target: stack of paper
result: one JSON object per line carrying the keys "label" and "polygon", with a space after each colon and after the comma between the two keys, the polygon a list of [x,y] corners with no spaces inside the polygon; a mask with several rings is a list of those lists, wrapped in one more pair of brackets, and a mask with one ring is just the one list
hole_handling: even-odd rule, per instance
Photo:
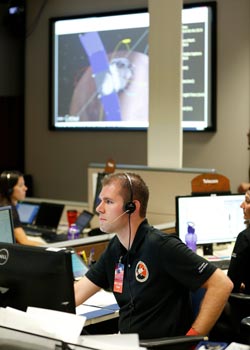
{"label": "stack of paper", "polygon": [[26,312],[25,312],[8,307],[6,308],[0,308],[0,325],[18,330],[56,339],[71,343],[77,343],[79,337],[84,326],[86,319],[85,317],[63,312],[39,308],[29,307]]}

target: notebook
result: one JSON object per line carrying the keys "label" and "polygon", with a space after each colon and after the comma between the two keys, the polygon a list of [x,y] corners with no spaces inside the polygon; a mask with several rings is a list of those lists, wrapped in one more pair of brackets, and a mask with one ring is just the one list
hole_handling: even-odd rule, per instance
{"label": "notebook", "polygon": [[27,225],[25,224],[30,224],[30,225],[34,223],[35,219],[39,209],[40,205],[36,203],[21,202],[17,204],[17,209],[19,216],[19,218],[22,224]]}
{"label": "notebook", "polygon": [[0,207],[0,242],[9,243],[15,243],[14,228],[13,224],[12,211],[11,206],[2,206],[4,207]]}
{"label": "notebook", "polygon": [[43,237],[44,238],[46,238],[46,233],[50,236],[52,235],[56,235],[57,230],[61,217],[64,208],[63,204],[50,203],[46,202],[41,202],[34,223],[29,225],[30,224],[26,225],[25,230],[27,234],[34,235],[39,235]]}

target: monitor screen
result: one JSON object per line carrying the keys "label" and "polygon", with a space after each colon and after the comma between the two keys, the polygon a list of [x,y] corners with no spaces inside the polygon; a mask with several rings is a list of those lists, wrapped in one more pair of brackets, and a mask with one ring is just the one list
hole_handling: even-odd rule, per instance
{"label": "monitor screen", "polygon": [[185,236],[187,232],[188,225],[194,226],[195,232],[197,235],[197,244],[225,243],[235,241],[238,234],[247,227],[244,224],[243,210],[239,207],[245,198],[245,195],[235,194],[229,195],[218,195],[196,196],[176,196],[176,229],[177,233],[183,242],[185,242]]}
{"label": "monitor screen", "polygon": [[13,221],[12,215],[12,211],[11,206],[3,206],[5,207],[0,207],[0,242],[13,243],[15,243]]}
{"label": "monitor screen", "polygon": [[[147,130],[149,123],[149,42],[148,42],[150,23],[149,13],[147,9],[118,12],[106,13],[96,13],[74,17],[50,18],[50,61],[49,92],[50,108],[49,125],[51,130],[66,129],[72,129]],[[216,22],[216,2],[202,3],[185,5],[182,14],[183,42],[182,40],[183,54],[182,58],[183,64],[183,118],[182,125],[184,130],[191,131],[214,131],[216,120],[215,116],[216,108],[215,104],[216,88],[215,76]]]}
{"label": "monitor screen", "polygon": [[39,204],[29,203],[23,202],[21,202],[17,204],[17,209],[21,223],[24,224],[31,224],[34,222],[40,206]]}
{"label": "monitor screen", "polygon": [[60,311],[75,313],[75,304],[73,283],[74,280],[72,268],[72,252],[64,249],[58,250],[50,248],[36,247],[14,244],[0,243],[0,306],[3,307],[9,306],[21,310],[26,311],[27,307],[31,306],[50,309]]}

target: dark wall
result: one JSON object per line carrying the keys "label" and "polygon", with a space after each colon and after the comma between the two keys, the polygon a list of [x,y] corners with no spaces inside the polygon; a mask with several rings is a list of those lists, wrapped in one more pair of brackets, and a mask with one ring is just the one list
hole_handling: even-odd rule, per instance
{"label": "dark wall", "polygon": [[1,78],[0,83],[0,126],[2,150],[0,158],[0,171],[7,169],[17,169],[24,172],[24,49],[24,30],[25,26],[24,15],[24,6],[16,11],[16,13],[12,15],[9,14],[9,1],[1,1],[0,6],[0,74]]}

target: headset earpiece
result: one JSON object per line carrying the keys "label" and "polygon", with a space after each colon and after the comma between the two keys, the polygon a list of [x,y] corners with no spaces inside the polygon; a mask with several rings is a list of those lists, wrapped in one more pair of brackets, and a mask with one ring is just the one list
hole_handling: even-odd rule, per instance
{"label": "headset earpiece", "polygon": [[10,181],[12,180],[11,173],[9,172],[3,171],[5,172],[1,173],[1,182],[3,186],[3,188],[5,192],[7,195],[11,195],[13,192],[13,187],[10,186]]}
{"label": "headset earpiece", "polygon": [[128,213],[128,214],[132,214],[136,209],[136,206],[134,202],[133,201],[133,192],[132,181],[130,177],[127,173],[123,174],[125,175],[128,181],[130,190],[130,201],[126,203],[125,203],[124,207],[124,211]]}
{"label": "headset earpiece", "polygon": [[133,202],[127,202],[124,207],[125,211],[129,214],[131,214],[135,211],[136,207],[135,203]]}

